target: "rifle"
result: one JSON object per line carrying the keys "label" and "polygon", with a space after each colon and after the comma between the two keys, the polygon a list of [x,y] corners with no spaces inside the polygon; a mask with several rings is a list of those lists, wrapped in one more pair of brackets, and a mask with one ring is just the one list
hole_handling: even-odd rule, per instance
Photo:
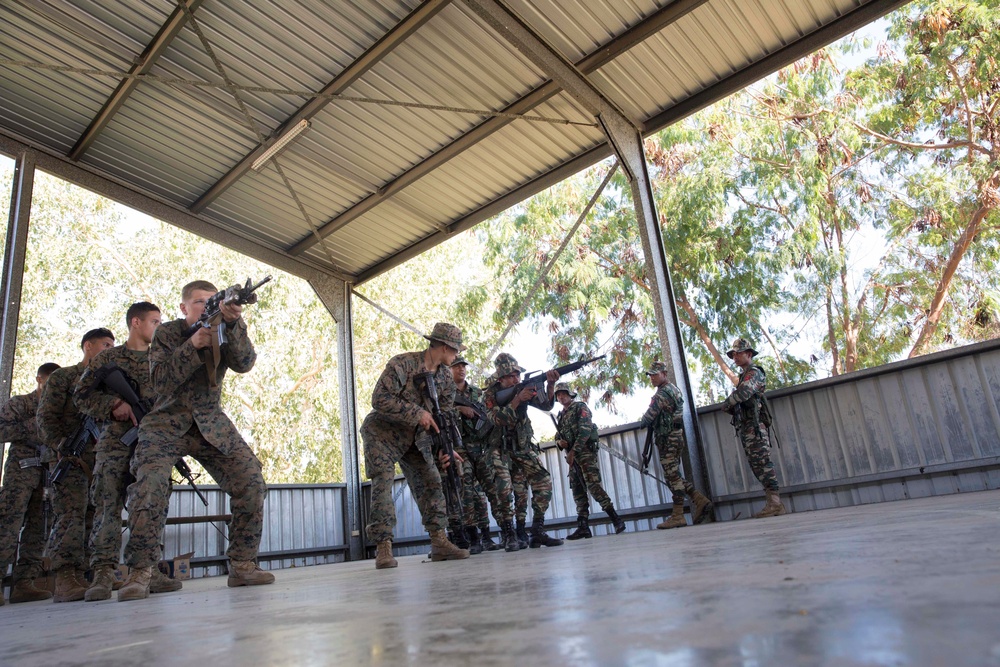
{"label": "rifle", "polygon": [[60,444],[59,449],[60,457],[50,476],[50,484],[57,484],[67,472],[73,459],[79,460],[93,438],[95,442],[100,436],[101,430],[91,416],[86,416],[81,422],[73,433]]}
{"label": "rifle", "polygon": [[484,404],[472,400],[458,393],[455,398],[454,402],[456,406],[470,407],[476,414],[476,420],[473,429],[473,435],[478,440],[484,440],[492,430],[494,426],[488,417],[488,412]]}
{"label": "rifle", "polygon": [[416,379],[423,379],[427,393],[433,408],[432,415],[440,432],[430,432],[434,453],[444,451],[451,462],[446,471],[447,481],[444,485],[446,504],[450,515],[456,511],[460,517],[463,513],[462,498],[462,482],[461,475],[456,471],[457,466],[455,460],[455,446],[462,447],[462,441],[459,429],[453,412],[444,413],[440,408],[438,395],[433,373],[427,372],[416,375]]}
{"label": "rifle", "polygon": [[[515,386],[497,391],[495,395],[495,400],[499,406],[503,406],[507,404],[519,393],[524,389],[528,387],[534,387],[536,392],[539,391],[539,387],[543,386],[546,381],[546,376],[544,372],[538,371],[532,371],[519,383]],[[585,366],[604,358],[607,355],[602,355],[595,357],[575,362],[553,369],[559,372],[560,376],[567,375],[576,371]]]}
{"label": "rifle", "polygon": [[[572,465],[571,463],[570,470],[571,474],[575,474],[578,482],[585,490],[587,486],[582,467],[578,461],[574,458]],[[559,433],[559,425],[555,417],[551,412],[547,413],[555,426],[557,430],[556,434],[557,440]]]}
{"label": "rifle", "polygon": [[195,483],[195,478],[194,474],[189,466],[183,458],[181,458],[175,463],[174,467],[182,477],[186,480],[198,497],[207,508],[209,504],[207,499]]}
{"label": "rifle", "polygon": [[649,474],[649,468],[654,446],[654,430],[652,424],[647,428],[647,432],[642,453],[642,463],[640,471],[643,474]]}
{"label": "rifle", "polygon": [[228,343],[225,326],[218,326],[222,321],[221,307],[223,304],[246,305],[256,303],[258,298],[256,290],[273,279],[271,275],[266,275],[259,283],[253,284],[249,277],[244,286],[234,285],[215,293],[206,303],[205,308],[198,320],[184,332],[184,339],[189,338],[203,328],[214,328],[215,334],[211,348],[211,354],[205,358],[210,387],[215,388],[217,384],[215,371],[218,367],[221,360],[220,347]]}

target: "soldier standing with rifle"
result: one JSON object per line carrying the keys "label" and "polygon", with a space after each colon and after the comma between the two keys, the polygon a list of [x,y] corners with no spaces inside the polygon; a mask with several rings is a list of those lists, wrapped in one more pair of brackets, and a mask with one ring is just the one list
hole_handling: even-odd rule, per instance
{"label": "soldier standing with rifle", "polygon": [[625,523],[616,512],[611,499],[602,486],[598,459],[599,443],[598,429],[593,421],[590,409],[584,402],[574,400],[577,396],[568,383],[560,382],[555,385],[555,399],[564,407],[558,416],[556,439],[557,446],[566,452],[566,459],[570,467],[570,484],[578,515],[578,529],[567,536],[566,540],[575,540],[593,537],[589,525],[590,505],[588,491],[610,518],[616,534],[626,531]]}
{"label": "soldier standing with rifle", "polygon": [[456,388],[449,366],[464,348],[461,331],[452,324],[438,322],[426,338],[431,343],[424,351],[403,353],[389,360],[376,385],[372,398],[372,409],[361,426],[367,477],[371,480],[371,505],[367,535],[377,546],[375,563],[376,569],[395,568],[398,564],[392,553],[392,540],[396,519],[392,495],[395,463],[399,463],[416,498],[423,524],[431,539],[431,560],[436,561],[469,558],[469,551],[458,547],[449,540],[446,533],[448,512],[435,456],[444,468],[462,463],[461,459],[447,460],[444,452],[432,452],[432,440],[426,434],[441,431],[434,418],[426,381],[418,381],[418,376],[429,373],[435,384],[441,411],[452,411]]}
{"label": "soldier standing with rifle", "polygon": [[[18,557],[13,572],[13,586],[10,596],[11,604],[49,599],[53,593],[35,587],[34,580],[41,575],[47,517],[44,510],[44,494],[47,472],[42,462],[42,445],[38,438],[35,416],[41,392],[50,374],[59,368],[58,364],[46,363],[39,367],[36,377],[37,388],[31,393],[12,397],[0,409],[0,443],[10,442],[0,494],[0,581],[5,575],[9,564],[13,562],[16,551]],[[4,604],[3,592],[0,588],[0,607]]]}
{"label": "soldier standing with rifle", "polygon": [[[42,392],[36,417],[39,431],[43,441],[51,450],[58,452],[60,459],[52,469],[52,500],[54,523],[48,539],[47,552],[57,576],[53,602],[65,602],[83,600],[88,586],[84,576],[86,561],[85,551],[93,518],[93,510],[88,501],[89,480],[96,458],[91,434],[80,434],[80,429],[86,426],[87,418],[80,413],[72,399],[72,394],[80,377],[93,358],[114,345],[114,335],[107,328],[89,330],[82,338],[81,346],[85,358],[76,365],[58,369],[51,374]],[[77,457],[64,448],[72,440],[78,441],[81,436],[85,445]]]}

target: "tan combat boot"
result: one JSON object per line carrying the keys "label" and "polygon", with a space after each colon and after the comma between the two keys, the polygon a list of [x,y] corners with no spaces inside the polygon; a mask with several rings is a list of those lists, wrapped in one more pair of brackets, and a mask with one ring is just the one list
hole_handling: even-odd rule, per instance
{"label": "tan combat boot", "polygon": [[710,518],[710,514],[713,508],[712,502],[706,496],[695,490],[691,495],[692,515],[692,524],[698,524],[702,523]]}
{"label": "tan combat boot", "polygon": [[123,586],[118,592],[118,602],[144,599],[148,597],[150,581],[152,576],[152,567],[143,567],[139,568],[131,568],[129,575]]}
{"label": "tan combat boot", "polygon": [[438,530],[430,533],[431,543],[431,550],[430,555],[432,561],[455,560],[469,558],[470,554],[467,549],[461,549],[448,540],[446,533],[442,530]]}
{"label": "tan combat boot", "polygon": [[780,500],[778,491],[765,490],[766,502],[764,508],[753,518],[764,518],[783,515],[786,514],[786,509]]}
{"label": "tan combat boot", "polygon": [[[21,579],[14,584],[10,594],[10,603],[14,604],[19,603],[45,600],[53,597],[53,594],[47,590],[38,588],[33,579]],[[0,600],[2,600],[2,595],[0,595]]]}
{"label": "tan combat boot", "polygon": [[153,594],[158,593],[178,591],[182,589],[182,582],[179,580],[172,579],[163,574],[159,569],[154,567],[151,573],[149,592]]}
{"label": "tan combat boot", "polygon": [[240,561],[230,560],[229,569],[229,574],[227,585],[231,587],[262,585],[272,584],[275,580],[274,575],[261,569],[255,561]]}
{"label": "tan combat boot", "polygon": [[55,592],[53,596],[53,602],[67,602],[83,600],[88,587],[77,580],[77,574],[73,565],[67,565],[58,570],[56,579]]}
{"label": "tan combat boot", "polygon": [[110,599],[115,578],[113,570],[110,566],[98,566],[94,572],[94,581],[86,591],[84,600],[88,601],[97,601]]}
{"label": "tan combat boot", "polygon": [[398,566],[398,562],[393,556],[391,540],[383,540],[377,544],[375,564],[376,569],[383,569],[394,568]]}
{"label": "tan combat boot", "polygon": [[684,493],[675,493],[673,496],[673,507],[671,516],[664,522],[657,525],[657,529],[668,529],[680,527],[686,527],[687,523],[684,516]]}

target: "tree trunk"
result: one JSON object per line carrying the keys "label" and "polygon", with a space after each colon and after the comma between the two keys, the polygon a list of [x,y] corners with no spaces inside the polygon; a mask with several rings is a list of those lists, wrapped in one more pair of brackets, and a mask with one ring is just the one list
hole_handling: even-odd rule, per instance
{"label": "tree trunk", "polygon": [[731,368],[714,343],[706,330],[699,320],[697,313],[693,307],[686,299],[679,298],[675,301],[687,315],[687,318],[680,318],[683,323],[693,328],[723,372],[735,386],[738,382],[738,376]]}

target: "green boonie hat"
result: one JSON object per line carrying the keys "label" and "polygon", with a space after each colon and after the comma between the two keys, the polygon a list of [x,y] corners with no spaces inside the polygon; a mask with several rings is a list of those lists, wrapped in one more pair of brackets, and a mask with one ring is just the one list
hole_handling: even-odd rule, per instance
{"label": "green boonie hat", "polygon": [[734,354],[738,352],[749,351],[751,352],[751,358],[758,355],[758,353],[752,346],[748,340],[744,338],[739,338],[734,340],[730,349],[727,353],[727,355],[730,359],[734,359]]}
{"label": "green boonie hat", "polygon": [[496,357],[494,362],[496,371],[495,374],[498,379],[507,375],[514,373],[522,373],[526,370],[519,366],[515,358],[508,353],[502,353]]}
{"label": "green boonie hat", "polygon": [[467,348],[462,343],[462,334],[460,329],[456,326],[452,324],[439,322],[434,325],[433,331],[429,334],[423,337],[428,340],[441,342],[459,351],[463,351]]}
{"label": "green boonie hat", "polygon": [[658,373],[667,371],[667,366],[664,362],[660,361],[654,361],[650,366],[644,373],[648,375],[653,375]]}
{"label": "green boonie hat", "polygon": [[573,391],[570,386],[568,382],[559,382],[555,385],[554,394],[558,394],[560,392],[566,392],[571,398],[575,398],[578,393]]}
{"label": "green boonie hat", "polygon": [[468,361],[464,359],[464,356],[458,355],[455,360],[449,367],[455,367],[461,365],[466,365],[466,366],[470,365]]}

